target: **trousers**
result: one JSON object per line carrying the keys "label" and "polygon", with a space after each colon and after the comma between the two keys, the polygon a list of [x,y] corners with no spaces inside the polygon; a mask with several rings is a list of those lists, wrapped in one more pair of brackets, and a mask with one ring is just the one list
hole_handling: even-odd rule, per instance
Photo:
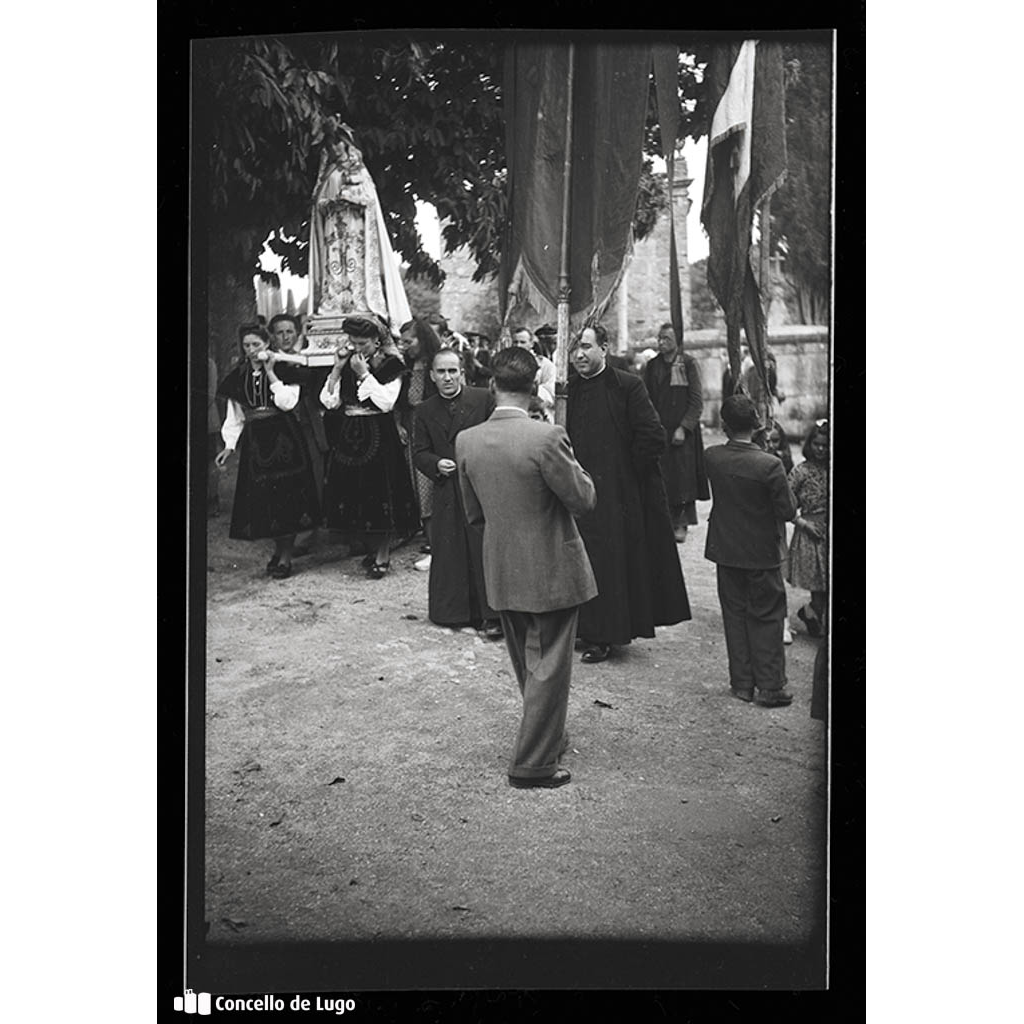
{"label": "trousers", "polygon": [[717,585],[722,614],[728,657],[730,684],[733,690],[780,690],[786,684],[783,627],[786,615],[786,595],[781,569],[745,569],[717,565]]}
{"label": "trousers", "polygon": [[502,610],[499,614],[507,647],[523,700],[523,713],[508,773],[511,777],[526,778],[550,777],[557,770],[564,739],[578,611],[578,605],[571,608],[539,613]]}

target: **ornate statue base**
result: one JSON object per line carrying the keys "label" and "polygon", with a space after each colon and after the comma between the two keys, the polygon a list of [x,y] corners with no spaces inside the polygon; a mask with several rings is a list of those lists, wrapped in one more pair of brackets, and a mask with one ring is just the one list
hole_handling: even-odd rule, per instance
{"label": "ornate statue base", "polygon": [[341,327],[343,321],[348,314],[334,315],[315,314],[308,318],[306,332],[307,346],[303,351],[308,366],[333,366],[335,351],[348,342],[348,337]]}

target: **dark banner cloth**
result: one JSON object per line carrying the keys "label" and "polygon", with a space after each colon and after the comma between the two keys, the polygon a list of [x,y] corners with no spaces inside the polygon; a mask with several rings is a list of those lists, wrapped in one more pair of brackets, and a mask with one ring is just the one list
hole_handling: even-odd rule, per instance
{"label": "dark banner cloth", "polygon": [[[573,117],[571,147],[570,250],[570,317],[576,322],[606,300],[617,281],[631,243],[631,227],[642,160],[642,139],[647,101],[651,51],[649,44],[594,45],[578,44],[573,47]],[[501,287],[502,313],[507,312],[511,290],[513,303],[526,300],[547,320],[556,316],[560,263],[569,61],[569,44],[511,44],[506,56],[505,95],[510,214],[508,234],[502,256]]]}

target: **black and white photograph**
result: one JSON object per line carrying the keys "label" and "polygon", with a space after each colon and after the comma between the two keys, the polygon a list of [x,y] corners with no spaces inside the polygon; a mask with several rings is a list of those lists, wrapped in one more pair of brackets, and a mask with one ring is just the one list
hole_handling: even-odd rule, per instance
{"label": "black and white photograph", "polygon": [[845,336],[836,328],[837,30],[821,29],[749,32],[327,31],[194,38],[189,69],[189,488],[188,685],[182,1000],[266,998],[299,991],[310,1000],[429,990],[828,990],[835,952],[832,887],[861,864],[837,850],[834,809],[836,733],[831,695],[841,678],[863,691],[863,656],[848,657],[852,569],[835,556],[835,489],[844,453],[862,448],[834,370]]}

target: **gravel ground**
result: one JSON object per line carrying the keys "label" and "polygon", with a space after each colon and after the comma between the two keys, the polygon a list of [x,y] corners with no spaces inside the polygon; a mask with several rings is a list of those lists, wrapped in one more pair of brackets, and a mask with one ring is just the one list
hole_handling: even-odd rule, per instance
{"label": "gravel ground", "polygon": [[[504,645],[433,625],[427,620],[427,575],[411,567],[420,556],[418,540],[394,553],[389,577],[367,581],[356,559],[325,534],[288,581],[272,581],[262,572],[271,544],[231,541],[227,536],[232,480],[222,480],[225,515],[209,521],[207,618],[205,912],[209,959],[266,950],[402,948],[408,970],[370,958],[357,977],[368,988],[423,986],[413,962],[421,954],[448,964],[444,950],[546,939],[585,951],[588,943],[627,943],[636,951],[667,943],[691,950],[773,949],[815,961],[779,986],[819,987],[827,780],[824,724],[809,718],[812,664],[818,641],[808,637],[794,615],[808,594],[791,589],[789,606],[796,640],[786,651],[793,704],[786,709],[761,709],[730,698],[713,565],[702,557],[709,503],[698,504],[701,523],[679,549],[694,619],[634,643],[604,664],[575,666],[569,710],[571,785],[549,791],[516,791],[507,786],[506,766],[521,704]],[[651,987],[701,986],[703,974],[673,969],[670,956],[658,964]],[[465,987],[475,975],[470,955],[461,969],[451,964],[450,983]],[[509,969],[510,985],[530,978]],[[258,961],[273,976],[274,956]]]}

